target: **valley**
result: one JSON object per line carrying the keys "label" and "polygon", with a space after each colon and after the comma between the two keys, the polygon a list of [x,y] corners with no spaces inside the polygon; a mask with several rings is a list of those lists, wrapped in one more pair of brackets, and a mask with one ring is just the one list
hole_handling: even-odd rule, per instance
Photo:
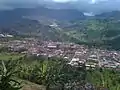
{"label": "valley", "polygon": [[32,8],[18,8],[7,10],[0,11],[0,90],[42,90],[120,90],[120,76],[119,78],[120,72],[120,41],[119,43],[120,37],[120,11],[105,12],[93,15],[86,16],[82,10],[74,9],[70,8],[60,9],[56,9],[50,8],[43,6]]}

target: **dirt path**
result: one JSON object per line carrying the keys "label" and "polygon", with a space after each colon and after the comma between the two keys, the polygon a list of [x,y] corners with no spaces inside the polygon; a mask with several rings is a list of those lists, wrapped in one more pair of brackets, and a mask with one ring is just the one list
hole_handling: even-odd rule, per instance
{"label": "dirt path", "polygon": [[44,86],[39,85],[29,82],[25,81],[22,89],[20,90],[46,90]]}

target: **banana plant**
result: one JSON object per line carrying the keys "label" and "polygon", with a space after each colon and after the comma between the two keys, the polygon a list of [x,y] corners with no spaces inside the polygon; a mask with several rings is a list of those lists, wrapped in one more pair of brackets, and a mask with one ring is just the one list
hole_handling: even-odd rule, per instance
{"label": "banana plant", "polygon": [[13,61],[6,61],[8,62],[1,61],[0,70],[0,90],[18,90],[22,88],[19,82],[14,79],[14,77],[17,72],[15,69],[17,63],[15,62],[17,61],[11,62]]}

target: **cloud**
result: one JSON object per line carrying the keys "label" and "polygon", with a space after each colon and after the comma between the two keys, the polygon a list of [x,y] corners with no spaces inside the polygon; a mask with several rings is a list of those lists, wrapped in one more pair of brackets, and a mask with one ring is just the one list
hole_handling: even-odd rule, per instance
{"label": "cloud", "polygon": [[55,2],[65,3],[68,2],[75,2],[79,0],[52,0]]}
{"label": "cloud", "polygon": [[[56,2],[60,2],[64,3],[69,2],[78,2],[76,3],[81,2],[85,2],[91,4],[96,4],[96,3],[108,1],[109,0],[52,0],[52,1]],[[50,0],[49,0],[49,1],[50,1]]]}
{"label": "cloud", "polygon": [[120,10],[120,0],[83,0],[85,1],[78,0],[80,1],[76,1],[78,2],[73,4],[75,5],[72,6],[74,6],[80,10],[82,10],[88,12],[92,12],[97,13],[106,12],[107,10],[107,12],[115,10]]}

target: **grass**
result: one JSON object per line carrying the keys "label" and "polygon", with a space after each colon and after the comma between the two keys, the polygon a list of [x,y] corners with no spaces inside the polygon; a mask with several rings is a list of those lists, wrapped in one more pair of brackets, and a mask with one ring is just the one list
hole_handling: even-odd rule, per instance
{"label": "grass", "polygon": [[15,60],[19,59],[19,58],[24,56],[24,54],[14,53],[0,53],[0,60]]}

